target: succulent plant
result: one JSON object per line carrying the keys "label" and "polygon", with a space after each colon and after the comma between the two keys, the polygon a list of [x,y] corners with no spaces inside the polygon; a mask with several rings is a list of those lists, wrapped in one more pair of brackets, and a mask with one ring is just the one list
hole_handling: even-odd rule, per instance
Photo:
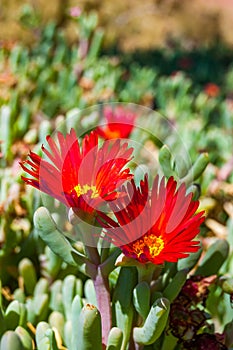
{"label": "succulent plant", "polygon": [[[217,77],[211,70],[211,63],[218,64],[212,50],[206,57],[202,52],[189,53],[190,63],[180,72],[181,51],[174,53],[168,50],[156,55],[158,61],[141,65],[141,53],[121,55],[116,58],[103,55],[102,44],[104,32],[99,26],[96,13],[81,12],[75,19],[78,29],[77,41],[71,45],[56,24],[50,23],[41,30],[39,41],[29,49],[18,43],[10,51],[0,47],[0,63],[9,73],[5,78],[3,91],[0,95],[0,342],[0,350],[23,350],[94,349],[121,350],[134,349],[181,350],[210,344],[219,349],[232,348],[233,261],[232,246],[233,219],[232,194],[233,173],[232,148],[233,113],[230,86],[232,71],[230,64],[227,70],[222,66],[230,53],[222,52]],[[55,130],[63,151],[68,144],[64,135],[76,133],[82,154],[87,151],[91,131],[103,127],[110,140],[103,139],[100,132],[96,144],[100,151],[88,165],[84,178],[90,178],[90,164],[97,163],[125,128],[128,111],[133,115],[125,146],[118,142],[111,154],[122,147],[127,161],[120,167],[110,159],[103,165],[99,184],[114,169],[122,170],[123,178],[132,182],[113,189],[122,202],[107,203],[108,211],[101,214],[79,201],[81,197],[96,199],[98,193],[97,184],[76,184],[71,191],[54,196],[57,188],[49,189],[40,167],[47,164],[46,174],[50,176],[58,168],[59,150],[49,137]],[[201,247],[191,241],[189,229],[197,217],[201,220],[203,209],[207,215],[198,237]],[[20,20],[37,30],[39,18],[30,7],[25,7]],[[142,229],[149,221],[151,207],[159,212],[156,233]],[[30,166],[24,172],[32,176],[27,182],[45,193],[23,184],[18,164],[22,159]],[[166,233],[164,218],[171,216],[174,208],[173,218],[180,230],[173,228]],[[126,241],[128,218],[137,222],[131,235],[132,241]],[[146,220],[135,220],[144,203],[148,214]],[[47,141],[51,148],[50,161],[57,164],[45,163]],[[67,169],[62,166],[56,174],[69,170],[66,174],[69,178],[76,158]],[[25,161],[29,149],[35,155],[29,160]],[[110,125],[117,111],[122,115]],[[180,213],[187,211],[187,216],[179,221]],[[144,237],[135,237],[139,227]],[[70,205],[65,206],[57,201],[61,198]],[[176,243],[168,245],[171,234]],[[190,251],[181,251],[188,242]],[[182,241],[176,240],[181,234],[187,238]],[[201,63],[193,66],[193,57]],[[161,258],[164,247],[170,248]],[[152,192],[158,200],[153,201]],[[106,108],[110,117],[106,119]],[[69,204],[76,199],[75,206]],[[128,194],[129,203],[125,202]],[[95,230],[94,236],[90,226]]]}

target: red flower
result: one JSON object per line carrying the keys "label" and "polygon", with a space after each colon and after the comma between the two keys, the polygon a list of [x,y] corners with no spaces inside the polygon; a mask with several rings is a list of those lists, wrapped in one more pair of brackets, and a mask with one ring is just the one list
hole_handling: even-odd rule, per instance
{"label": "red flower", "polygon": [[220,91],[220,90],[219,86],[213,83],[209,83],[207,84],[206,84],[204,88],[204,92],[210,97],[217,97],[219,95]]}
{"label": "red flower", "polygon": [[190,69],[191,67],[192,69],[193,63],[193,62],[191,58],[189,57],[184,57],[186,56],[182,57],[178,60],[178,66],[183,69],[186,70]]}
{"label": "red flower", "polygon": [[50,152],[42,145],[42,151],[48,157],[49,162],[31,151],[29,155],[29,159],[21,163],[22,168],[33,178],[21,177],[26,183],[48,194],[62,202],[66,205],[88,213],[93,213],[97,207],[105,201],[114,200],[118,195],[116,190],[124,181],[132,178],[129,169],[123,169],[131,158],[132,148],[128,148],[127,143],[120,145],[120,140],[111,141],[105,141],[101,148],[98,147],[98,137],[96,133],[92,132],[84,137],[81,151],[75,131],[73,129],[65,136],[58,131],[57,136],[58,142],[56,143],[52,137],[48,136],[46,138],[50,148]]}
{"label": "red flower", "polygon": [[126,110],[126,109],[121,106],[116,106],[118,107],[114,108],[107,106],[108,107],[104,107],[104,109],[103,113],[106,120],[106,124],[97,128],[96,131],[99,135],[105,139],[120,138],[127,138],[130,134],[134,126],[135,118],[136,118],[136,114]]}
{"label": "red flower", "polygon": [[110,206],[113,211],[118,223],[113,220],[101,212],[99,221],[106,230],[106,234],[105,239],[111,240],[113,244],[119,246],[125,255],[135,259],[142,263],[151,262],[155,264],[161,264],[166,261],[175,262],[180,258],[185,258],[192,252],[196,252],[199,248],[199,241],[192,241],[198,233],[200,224],[204,221],[203,212],[195,213],[199,205],[199,201],[192,201],[192,193],[186,195],[186,189],[184,183],[176,190],[177,183],[171,176],[166,185],[164,177],[159,184],[159,177],[157,176],[154,181],[153,187],[150,195],[149,191],[147,178],[141,182],[140,187],[137,189],[133,180],[127,185],[127,193],[128,195],[114,203],[110,203]]}

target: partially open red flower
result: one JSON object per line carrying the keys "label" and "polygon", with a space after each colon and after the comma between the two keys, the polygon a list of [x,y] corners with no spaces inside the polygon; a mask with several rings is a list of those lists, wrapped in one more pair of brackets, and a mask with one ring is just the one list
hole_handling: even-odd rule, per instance
{"label": "partially open red flower", "polygon": [[133,130],[136,116],[136,114],[132,112],[121,106],[114,107],[106,106],[108,107],[104,107],[103,112],[106,124],[105,124],[101,126],[97,127],[96,131],[99,135],[105,139],[120,138],[127,138]]}
{"label": "partially open red flower", "polygon": [[196,252],[199,248],[199,241],[192,241],[199,232],[199,228],[204,219],[203,212],[195,213],[199,205],[199,201],[192,201],[192,193],[186,195],[186,189],[184,183],[176,190],[177,183],[171,176],[166,185],[163,177],[159,184],[159,177],[157,176],[154,181],[151,193],[149,191],[147,178],[141,182],[139,189],[135,186],[134,179],[127,185],[127,196],[110,205],[118,222],[116,222],[112,219],[101,212],[99,221],[106,230],[106,234],[105,239],[111,240],[113,244],[118,245],[126,256],[133,258],[142,263],[151,262],[155,264],[161,264],[166,261],[175,262],[179,259],[187,257],[189,253]]}
{"label": "partially open red flower", "polygon": [[59,132],[57,134],[57,143],[50,135],[46,138],[51,151],[42,146],[43,153],[47,156],[48,160],[42,158],[33,152],[30,152],[28,159],[20,164],[25,172],[32,176],[29,178],[22,176],[22,179],[28,184],[48,194],[62,202],[68,206],[89,213],[93,213],[99,206],[103,202],[115,199],[118,195],[117,189],[124,181],[132,178],[129,168],[123,169],[131,158],[132,148],[128,148],[128,143],[121,144],[119,140],[105,141],[100,149],[98,146],[98,136],[95,132],[91,132],[90,135],[86,135],[82,141],[82,147],[80,147],[75,131],[73,129],[65,136]]}
{"label": "partially open red flower", "polygon": [[204,88],[204,92],[210,97],[216,97],[220,94],[220,90],[219,86],[213,83],[210,83],[206,84]]}

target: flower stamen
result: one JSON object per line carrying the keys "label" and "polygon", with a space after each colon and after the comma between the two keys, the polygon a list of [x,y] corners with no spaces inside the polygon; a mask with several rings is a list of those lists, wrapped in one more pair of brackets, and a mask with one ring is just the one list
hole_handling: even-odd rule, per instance
{"label": "flower stamen", "polygon": [[96,186],[92,185],[91,186],[87,184],[86,184],[82,186],[79,183],[78,185],[74,187],[74,189],[78,197],[80,197],[82,195],[86,194],[90,191],[92,192],[90,197],[93,199],[94,198],[98,198],[99,196],[98,190],[97,190]]}
{"label": "flower stamen", "polygon": [[139,258],[141,254],[144,254],[145,252],[145,248],[148,249],[151,256],[153,259],[156,255],[157,257],[163,249],[164,247],[164,241],[160,235],[159,237],[153,234],[147,234],[139,240],[132,244],[133,251],[135,252],[138,257]]}

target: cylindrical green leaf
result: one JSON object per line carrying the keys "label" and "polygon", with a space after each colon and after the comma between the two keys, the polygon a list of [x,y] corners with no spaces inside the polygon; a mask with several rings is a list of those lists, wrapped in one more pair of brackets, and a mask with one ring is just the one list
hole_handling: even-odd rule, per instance
{"label": "cylindrical green leaf", "polygon": [[40,343],[40,342],[44,337],[46,330],[50,329],[50,327],[48,323],[44,322],[40,322],[40,324],[39,322],[36,328],[36,342],[39,343]]}
{"label": "cylindrical green leaf", "polygon": [[55,278],[59,272],[62,264],[62,261],[60,257],[56,254],[47,246],[45,249],[46,259],[46,271],[54,280]]}
{"label": "cylindrical green leaf", "polygon": [[81,298],[83,295],[83,282],[81,278],[77,278],[76,281],[76,292]]}
{"label": "cylindrical green leaf", "polygon": [[167,145],[165,145],[160,149],[159,154],[159,162],[163,171],[164,175],[168,178],[172,176],[173,176],[175,179],[177,175],[176,174],[172,168],[172,163],[171,165],[172,159],[172,155]]}
{"label": "cylindrical green leaf", "polygon": [[[65,323],[64,330],[64,342],[67,348],[73,350],[72,343],[73,329],[73,325],[71,320],[69,320]],[[79,338],[77,342],[78,344],[79,342]],[[76,347],[73,348],[76,349]]]}
{"label": "cylindrical green leaf", "polygon": [[69,264],[77,266],[76,262],[75,262],[71,253],[74,250],[68,240],[64,236],[57,228],[55,223],[47,209],[41,206],[34,214],[34,223],[35,227],[43,241],[48,245],[53,252],[59,256],[63,260]]}
{"label": "cylindrical green leaf", "polygon": [[62,289],[62,299],[65,313],[66,317],[67,320],[71,318],[72,302],[76,294],[76,277],[73,275],[67,275],[63,282]]}
{"label": "cylindrical green leaf", "polygon": [[71,317],[72,325],[72,349],[74,349],[76,348],[76,344],[79,342],[77,330],[79,326],[79,318],[83,305],[82,299],[78,293],[73,300],[72,305],[72,313]]}
{"label": "cylindrical green leaf", "polygon": [[36,284],[37,282],[37,278],[35,269],[33,263],[27,258],[25,258],[21,260],[19,264],[19,272],[20,276],[22,276],[24,284],[24,287],[27,294],[32,295]]}
{"label": "cylindrical green leaf", "polygon": [[49,310],[49,298],[48,294],[41,294],[43,295],[38,295],[34,298],[33,303],[35,309],[35,313],[37,317],[37,322],[43,321],[47,319],[47,317]]}
{"label": "cylindrical green leaf", "polygon": [[179,259],[178,263],[177,264],[177,268],[179,271],[184,269],[188,269],[191,270],[197,263],[201,255],[202,251],[201,247],[197,252],[193,253],[190,254],[187,258]]}
{"label": "cylindrical green leaf", "polygon": [[191,184],[194,180],[198,179],[202,174],[207,166],[209,162],[209,158],[207,153],[202,153],[195,162],[190,169],[185,177],[182,178],[181,181],[186,183],[186,185],[187,185]]}
{"label": "cylindrical green leaf", "polygon": [[50,302],[49,306],[51,310],[58,311],[64,313],[64,309],[62,299],[62,281],[60,280],[56,280],[52,285],[50,289],[51,293],[50,298]]}
{"label": "cylindrical green leaf", "polygon": [[145,175],[149,173],[149,168],[148,166],[144,164],[141,164],[137,166],[134,172],[134,181],[137,187],[138,186],[140,185],[140,181],[144,179]]}
{"label": "cylindrical green leaf", "polygon": [[233,293],[233,278],[222,277],[224,278],[220,279],[220,284],[223,291],[228,294],[232,295]]}
{"label": "cylindrical green leaf", "polygon": [[120,350],[122,345],[123,335],[123,334],[122,330],[117,327],[113,327],[110,331],[108,338],[107,346],[106,350]]}
{"label": "cylindrical green leaf", "polygon": [[48,120],[44,120],[40,123],[39,132],[39,139],[42,143],[43,142],[45,141],[45,137],[50,134],[51,134],[51,124]]}
{"label": "cylindrical green leaf", "polygon": [[94,59],[96,58],[98,54],[103,40],[104,32],[102,29],[99,28],[94,31],[93,36],[87,58],[90,59]]}
{"label": "cylindrical green leaf", "polygon": [[4,333],[1,339],[0,348],[0,350],[24,350],[22,343],[19,336],[18,336],[16,332],[12,331],[6,331],[8,332]]}
{"label": "cylindrical green leaf", "polygon": [[36,320],[36,313],[35,313],[36,311],[34,305],[34,300],[32,299],[27,299],[26,301],[27,317],[27,321],[33,324],[35,324]]}
{"label": "cylindrical green leaf", "polygon": [[45,335],[49,340],[50,350],[59,350],[57,344],[54,331],[52,329],[48,329],[47,331],[46,329]]}
{"label": "cylindrical green leaf", "polygon": [[138,343],[138,344],[149,345],[155,342],[160,336],[164,329],[166,325],[169,312],[170,308],[170,304],[168,300],[164,298],[159,299],[153,304],[143,327],[135,327],[133,330],[133,335],[134,341]]}
{"label": "cylindrical green leaf", "polygon": [[79,342],[73,350],[102,350],[102,346],[101,323],[101,318],[99,312],[95,306],[90,304],[86,304],[80,313],[79,324],[78,330],[77,330]]}
{"label": "cylindrical green leaf", "polygon": [[50,340],[49,339],[46,335],[46,331],[51,329],[48,323],[44,322],[39,322],[36,328],[36,337],[35,335],[36,341],[36,345],[38,350],[51,350],[50,344]]}
{"label": "cylindrical green leaf", "polygon": [[94,285],[92,280],[90,279],[89,279],[85,282],[84,289],[84,294],[87,301],[87,303],[94,304],[92,305],[97,305],[96,295]]}
{"label": "cylindrical green leaf", "polygon": [[48,293],[49,285],[48,280],[44,278],[40,278],[36,285],[34,289],[34,296],[35,296]]}
{"label": "cylindrical green leaf", "polygon": [[25,305],[20,303],[16,300],[13,300],[8,306],[5,313],[5,324],[7,325],[7,329],[14,330],[18,325],[22,326],[26,325],[27,317],[27,312],[26,307]]}
{"label": "cylindrical green leaf", "polygon": [[50,314],[49,319],[49,324],[51,325],[52,329],[53,327],[57,329],[62,339],[64,339],[64,331],[65,319],[63,314],[57,311],[54,311]]}
{"label": "cylindrical green leaf", "polygon": [[16,300],[20,302],[21,303],[25,303],[25,294],[23,290],[19,288],[17,288],[16,290],[15,288],[13,295],[14,293],[14,300]]}
{"label": "cylindrical green leaf", "polygon": [[188,269],[183,269],[185,270],[178,271],[169,284],[168,284],[163,293],[163,296],[169,300],[171,302],[177,297],[186,280],[188,272]]}
{"label": "cylindrical green leaf", "polygon": [[197,275],[208,276],[216,274],[219,270],[223,263],[224,263],[228,256],[229,250],[229,245],[227,241],[223,239],[219,239],[209,247],[203,259],[200,264],[195,273]]}
{"label": "cylindrical green leaf", "polygon": [[125,308],[119,300],[117,300],[114,304],[114,314],[116,322],[117,327],[121,329],[123,333],[122,348],[122,350],[126,348],[129,341],[132,328],[132,326],[134,315],[134,308],[132,303],[128,305],[127,312]]}
{"label": "cylindrical green leaf", "polygon": [[134,288],[133,293],[133,298],[134,306],[137,311],[143,318],[145,320],[149,312],[150,308],[150,288],[147,282],[143,281],[144,282],[141,282]]}
{"label": "cylindrical green leaf", "polygon": [[137,282],[137,270],[133,267],[122,267],[120,271],[115,289],[113,297],[113,302],[117,300],[120,301],[121,304],[126,313],[129,306],[132,302],[132,296],[133,290]]}
{"label": "cylindrical green leaf", "polygon": [[12,127],[12,109],[7,105],[2,105],[0,109],[0,138],[3,142],[2,141],[1,149],[5,159],[9,159],[11,156],[11,145],[13,136]]}
{"label": "cylindrical green leaf", "polygon": [[24,350],[33,350],[33,342],[31,337],[29,333],[23,327],[19,326],[15,329],[15,331],[19,337],[23,345]]}
{"label": "cylindrical green leaf", "polygon": [[133,290],[137,282],[137,270],[133,267],[122,267],[120,271],[115,289],[113,296],[113,307],[116,325],[118,327],[123,331],[123,338],[122,349],[127,347],[128,342],[130,337],[134,312],[133,303],[132,298]]}

